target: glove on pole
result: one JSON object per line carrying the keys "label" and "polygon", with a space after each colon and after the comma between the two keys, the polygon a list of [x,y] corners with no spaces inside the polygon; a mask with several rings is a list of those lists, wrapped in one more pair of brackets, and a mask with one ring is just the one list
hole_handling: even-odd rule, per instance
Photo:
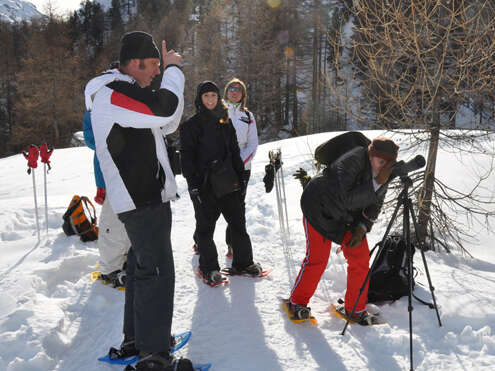
{"label": "glove on pole", "polygon": [[27,152],[22,152],[23,156],[28,160],[28,168],[27,173],[30,174],[32,173],[33,189],[34,195],[35,211],[37,230],[38,238],[38,242],[40,239],[40,230],[38,216],[38,210],[37,201],[36,188],[35,173],[34,169],[37,168],[37,163],[39,155],[39,148],[34,145],[30,145]]}
{"label": "glove on pole", "polygon": [[[45,211],[46,231],[47,235],[48,233],[48,215],[47,194],[47,185],[46,176],[49,170],[51,170],[50,162],[49,158],[53,152],[53,148],[49,149],[47,144],[45,143],[40,146],[40,153],[41,161],[44,165],[44,185],[45,207]],[[48,165],[48,170],[47,168]]]}

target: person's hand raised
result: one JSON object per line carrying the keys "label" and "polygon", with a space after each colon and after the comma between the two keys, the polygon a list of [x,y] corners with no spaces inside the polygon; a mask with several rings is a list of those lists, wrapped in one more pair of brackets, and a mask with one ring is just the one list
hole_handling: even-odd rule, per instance
{"label": "person's hand raised", "polygon": [[181,66],[182,62],[182,56],[178,53],[176,52],[172,49],[168,51],[167,52],[166,41],[162,39],[162,50],[163,68],[166,68],[168,64],[169,65],[173,64]]}

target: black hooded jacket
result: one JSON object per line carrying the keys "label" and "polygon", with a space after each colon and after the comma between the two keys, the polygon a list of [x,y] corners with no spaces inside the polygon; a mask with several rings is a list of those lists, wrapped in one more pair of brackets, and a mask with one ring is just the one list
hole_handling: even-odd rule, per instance
{"label": "black hooded jacket", "polygon": [[373,222],[377,217],[381,209],[388,186],[382,186],[376,193],[373,186],[373,175],[367,147],[357,147],[343,155],[321,173],[311,179],[304,189],[301,199],[301,206],[303,214],[308,221],[321,235],[330,240],[340,244],[347,230],[361,223],[370,231]]}
{"label": "black hooded jacket", "polygon": [[220,118],[224,116],[225,111],[220,102],[214,110],[208,110],[201,102],[201,98],[196,96],[196,105],[198,112],[182,124],[180,131],[182,172],[187,181],[189,189],[201,189],[203,185],[207,183],[207,177],[213,161],[224,161],[227,157],[229,151],[234,170],[238,174],[241,185],[244,167],[240,154],[236,133],[230,119],[225,123],[220,123]]}

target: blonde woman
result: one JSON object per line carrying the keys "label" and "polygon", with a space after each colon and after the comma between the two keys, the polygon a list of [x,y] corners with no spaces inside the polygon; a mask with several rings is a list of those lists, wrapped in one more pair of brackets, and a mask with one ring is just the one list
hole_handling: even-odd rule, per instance
{"label": "blonde woman", "polygon": [[[247,185],[249,181],[251,170],[251,162],[256,153],[258,145],[258,137],[256,123],[254,116],[246,107],[247,95],[246,87],[243,81],[237,78],[234,78],[226,84],[223,96],[229,112],[229,116],[235,129],[238,142],[240,149],[240,155],[244,165],[244,169],[242,177],[243,187],[242,197],[244,202],[246,195]],[[227,227],[226,234],[226,242],[228,249],[227,256],[232,258],[232,241],[230,229],[231,228]]]}

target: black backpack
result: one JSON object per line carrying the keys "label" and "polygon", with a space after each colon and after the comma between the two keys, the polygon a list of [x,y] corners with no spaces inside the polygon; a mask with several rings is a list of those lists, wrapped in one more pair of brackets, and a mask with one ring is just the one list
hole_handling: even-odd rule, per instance
{"label": "black backpack", "polygon": [[360,132],[353,131],[349,131],[332,138],[321,144],[316,148],[314,157],[319,169],[322,164],[328,166],[330,165],[342,155],[356,147],[367,147],[371,142],[367,137]]}
{"label": "black backpack", "polygon": [[[406,243],[401,235],[390,235],[385,238],[384,247],[375,258],[373,270],[370,273],[368,298],[368,302],[373,303],[391,300],[396,300],[403,296],[408,295],[409,291]],[[379,245],[378,243],[373,249],[370,254],[370,256]],[[412,255],[414,256],[414,245],[411,246]],[[414,287],[414,277],[412,277]]]}

